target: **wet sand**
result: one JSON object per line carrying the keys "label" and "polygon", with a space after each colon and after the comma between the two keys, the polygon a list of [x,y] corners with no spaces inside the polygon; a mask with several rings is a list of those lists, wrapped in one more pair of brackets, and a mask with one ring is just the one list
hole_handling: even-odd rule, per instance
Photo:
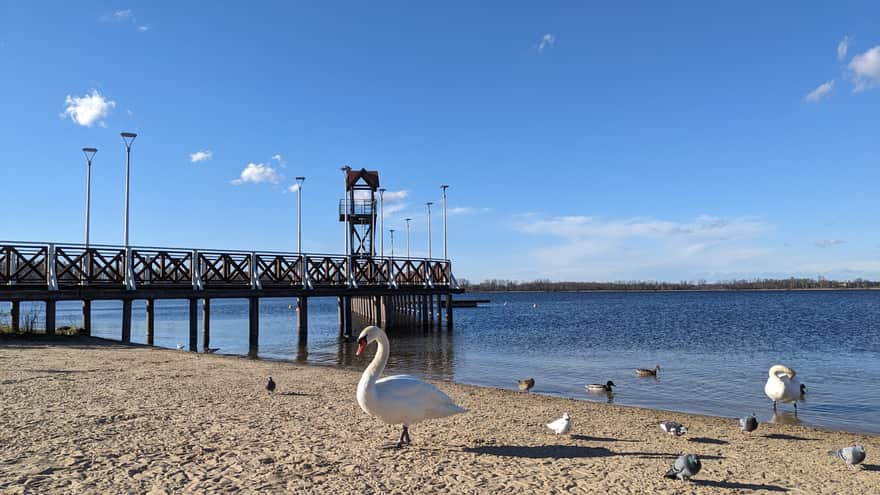
{"label": "wet sand", "polygon": [[[323,493],[551,493],[880,493],[880,437],[781,424],[762,424],[754,434],[741,434],[734,419],[665,412],[447,383],[437,384],[469,413],[412,426],[412,445],[402,450],[388,448],[399,436],[399,428],[385,425],[361,411],[354,398],[359,373],[331,368],[122,345],[85,337],[27,340],[2,338],[0,346],[0,493],[168,493],[221,491]],[[691,483],[662,478],[675,457],[684,452],[699,454],[704,468]],[[858,443],[867,447],[868,456],[862,469],[853,472],[826,451]],[[554,436],[543,424],[569,411],[574,421],[571,435]],[[665,436],[656,425],[661,419],[686,423],[690,433],[680,438]],[[279,386],[271,396],[262,387],[270,374]],[[770,403],[765,411],[757,411],[760,420],[770,417]]]}

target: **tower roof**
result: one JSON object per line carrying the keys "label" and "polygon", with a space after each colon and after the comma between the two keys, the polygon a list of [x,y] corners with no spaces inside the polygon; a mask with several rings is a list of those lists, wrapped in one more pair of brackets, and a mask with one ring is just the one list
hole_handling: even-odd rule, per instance
{"label": "tower roof", "polygon": [[369,171],[362,167],[360,170],[349,170],[347,176],[347,189],[352,190],[357,185],[358,181],[362,179],[374,191],[380,187],[378,171],[373,170]]}

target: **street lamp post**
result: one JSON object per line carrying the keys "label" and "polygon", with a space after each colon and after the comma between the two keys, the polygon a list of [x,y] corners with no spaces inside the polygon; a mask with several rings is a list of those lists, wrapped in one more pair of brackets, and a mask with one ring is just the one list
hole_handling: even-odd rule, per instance
{"label": "street lamp post", "polygon": [[380,236],[380,256],[384,258],[384,192],[387,190],[384,188],[379,188],[380,202],[379,201],[380,208],[380,222],[379,226]]}
{"label": "street lamp post", "polygon": [[427,210],[427,259],[430,260],[431,258],[431,207],[433,204],[433,202],[426,202]]}
{"label": "street lamp post", "polygon": [[443,229],[443,259],[446,260],[448,259],[447,250],[447,200],[446,191],[450,185],[443,184],[441,185],[442,195],[442,207]]}
{"label": "street lamp post", "polygon": [[410,231],[411,233],[410,224],[411,218],[406,218],[405,221],[406,221],[407,243],[407,258],[410,258]]}
{"label": "street lamp post", "polygon": [[302,209],[302,190],[305,177],[299,176],[295,178],[297,184],[298,206],[297,226],[298,254],[301,258],[302,254],[302,240],[301,231]]}

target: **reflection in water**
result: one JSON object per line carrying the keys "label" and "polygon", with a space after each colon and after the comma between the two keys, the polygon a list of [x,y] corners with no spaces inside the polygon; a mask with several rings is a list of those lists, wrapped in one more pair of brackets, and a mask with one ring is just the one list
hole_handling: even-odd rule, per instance
{"label": "reflection in water", "polygon": [[611,391],[594,390],[586,389],[589,393],[595,396],[603,396],[607,398],[607,403],[611,404],[614,400],[615,393]]}
{"label": "reflection in water", "polygon": [[801,421],[796,414],[792,411],[775,411],[769,423],[791,425],[797,425],[801,424]]}
{"label": "reflection in water", "polygon": [[[413,373],[429,379],[451,381],[455,379],[454,344],[453,332],[430,330],[409,330],[395,329],[389,334],[390,348],[386,375],[405,373]],[[359,370],[365,368],[375,354],[376,346],[370,346],[361,357],[355,356],[357,345],[353,338],[350,342],[340,338],[336,344],[336,366]]]}

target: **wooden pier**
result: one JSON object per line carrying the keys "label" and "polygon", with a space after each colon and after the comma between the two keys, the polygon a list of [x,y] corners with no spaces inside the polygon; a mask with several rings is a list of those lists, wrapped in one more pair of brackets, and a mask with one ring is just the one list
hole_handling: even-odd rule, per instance
{"label": "wooden pier", "polygon": [[[123,304],[120,341],[131,342],[131,309],[133,300],[146,300],[146,344],[153,345],[155,320],[154,301],[158,299],[187,299],[189,303],[189,351],[198,350],[199,324],[201,320],[202,349],[207,350],[210,344],[210,300],[217,298],[240,298],[249,300],[249,355],[255,357],[258,351],[260,298],[293,297],[297,299],[299,341],[304,345],[308,336],[308,300],[312,297],[338,297],[340,337],[350,337],[354,330],[353,315],[362,323],[379,325],[389,330],[406,327],[439,327],[444,320],[448,329],[453,325],[452,294],[463,292],[453,278],[450,260],[379,257],[361,254],[338,255],[305,253],[238,251],[117,246],[11,242],[0,241],[0,301],[12,302],[11,313],[13,331],[19,331],[21,301],[43,301],[46,305],[46,333],[53,334],[56,328],[55,307],[57,300],[79,300],[83,302],[83,327],[88,334],[91,326],[91,302],[95,300],[121,300]],[[201,317],[198,313],[198,299],[203,300]]]}

